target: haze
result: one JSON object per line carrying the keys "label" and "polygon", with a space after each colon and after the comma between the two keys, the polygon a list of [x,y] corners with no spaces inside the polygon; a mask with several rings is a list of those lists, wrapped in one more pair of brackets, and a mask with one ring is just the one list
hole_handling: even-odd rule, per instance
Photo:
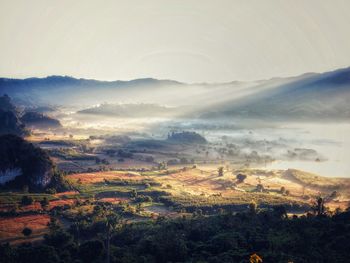
{"label": "haze", "polygon": [[235,80],[251,80],[290,76],[308,72],[321,72],[348,66],[350,62],[350,30],[349,1],[219,1],[137,1],[7,1],[1,0],[0,5],[0,54],[1,58],[0,75],[4,77],[22,78],[26,77],[54,75],[65,75],[106,80],[152,77],[163,79],[172,79],[185,82],[225,82]]}

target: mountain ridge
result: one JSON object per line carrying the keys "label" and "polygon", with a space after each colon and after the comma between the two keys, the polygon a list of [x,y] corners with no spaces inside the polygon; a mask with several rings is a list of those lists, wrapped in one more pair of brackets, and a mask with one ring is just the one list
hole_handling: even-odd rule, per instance
{"label": "mountain ridge", "polygon": [[238,117],[283,119],[284,117],[300,119],[321,118],[350,119],[350,107],[347,102],[350,98],[350,67],[322,73],[307,73],[297,76],[282,78],[274,78],[251,82],[242,82],[236,81],[225,83],[188,84],[170,80],[161,80],[150,78],[137,79],[128,81],[104,81],[81,79],[65,76],[51,76],[44,78],[10,79],[0,78],[0,93],[7,94],[23,104],[39,106],[51,105],[74,106],[78,111],[101,103],[114,104],[128,104],[139,103],[165,105],[176,107],[186,108],[185,112],[176,115],[187,118]]}

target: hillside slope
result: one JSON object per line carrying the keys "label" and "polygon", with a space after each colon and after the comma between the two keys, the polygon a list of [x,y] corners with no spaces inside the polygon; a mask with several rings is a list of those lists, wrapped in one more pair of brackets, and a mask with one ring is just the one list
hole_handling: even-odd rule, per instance
{"label": "hillside slope", "polygon": [[346,68],[324,73],[310,73],[299,76],[286,78],[279,78],[250,82],[243,82],[187,84],[169,80],[159,80],[150,78],[127,81],[102,81],[82,79],[77,79],[70,77],[53,76],[45,78],[15,79],[0,79],[0,93],[6,93],[22,104],[38,106],[53,105],[74,106],[79,110],[91,108],[91,105],[105,105],[156,104],[161,106],[182,107],[177,113],[177,117],[190,118],[200,117],[205,118],[262,118],[280,120],[305,120],[316,119],[339,120],[350,120],[350,68]]}
{"label": "hillside slope", "polygon": [[247,117],[277,119],[285,120],[290,119],[304,120],[315,119],[350,120],[350,85],[350,68],[348,68],[320,74],[308,74],[295,79],[290,82],[272,88],[257,92],[238,101],[230,101],[222,104],[218,104],[207,112],[202,115],[206,117]]}

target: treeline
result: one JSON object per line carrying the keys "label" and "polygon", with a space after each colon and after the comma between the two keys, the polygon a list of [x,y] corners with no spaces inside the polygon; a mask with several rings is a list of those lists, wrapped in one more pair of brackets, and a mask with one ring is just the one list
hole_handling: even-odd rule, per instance
{"label": "treeline", "polygon": [[276,207],[272,210],[257,212],[254,206],[248,211],[235,214],[230,213],[207,217],[197,213],[191,216],[171,220],[160,217],[152,221],[137,223],[122,224],[117,217],[104,216],[104,209],[95,209],[96,216],[94,220],[88,220],[82,219],[73,223],[67,231],[62,229],[52,220],[49,225],[50,229],[50,234],[46,236],[42,246],[33,246],[29,244],[16,247],[5,245],[0,246],[0,258],[3,263],[23,262],[27,263],[40,262],[44,261],[48,263],[65,262],[113,262],[117,263],[144,262],[150,263],[173,262],[200,262],[204,263],[241,262],[249,262],[250,256],[256,253],[266,262],[296,262],[300,263],[313,262],[349,262],[350,238],[350,215],[349,211],[328,216],[323,214],[318,216],[312,215],[288,218],[284,207]]}

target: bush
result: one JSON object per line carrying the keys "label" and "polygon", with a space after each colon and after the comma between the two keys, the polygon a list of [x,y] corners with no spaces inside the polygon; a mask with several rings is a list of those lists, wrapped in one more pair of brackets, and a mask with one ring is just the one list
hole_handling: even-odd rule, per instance
{"label": "bush", "polygon": [[44,209],[45,209],[49,206],[49,202],[47,198],[45,196],[40,202],[41,207]]}
{"label": "bush", "polygon": [[72,240],[72,236],[68,233],[65,231],[57,229],[58,230],[54,230],[54,232],[50,235],[45,235],[45,242],[49,245],[60,248],[65,246],[69,244]]}
{"label": "bush", "polygon": [[150,196],[140,195],[136,197],[135,200],[137,202],[152,202],[153,200]]}
{"label": "bush", "polygon": [[32,233],[32,229],[29,228],[27,227],[22,230],[22,234],[27,237],[31,235]]}
{"label": "bush", "polygon": [[102,242],[98,240],[91,240],[93,241],[88,241],[79,246],[79,254],[83,262],[92,262],[94,261],[101,256],[103,251],[104,247]]}
{"label": "bush", "polygon": [[7,183],[7,186],[18,189],[22,189],[25,185],[29,187],[30,190],[35,191],[44,190],[48,183],[52,179],[53,171],[53,163],[46,151],[37,147],[18,136],[8,134],[0,136],[0,170],[12,169],[14,167],[18,168],[21,172],[19,176],[15,177],[15,179]]}
{"label": "bush", "polygon": [[238,181],[238,182],[243,183],[244,181],[247,177],[247,175],[243,174],[238,174],[236,177]]}
{"label": "bush", "polygon": [[28,196],[26,195],[22,197],[21,200],[21,205],[24,206],[30,205],[33,204],[34,200],[31,196]]}
{"label": "bush", "polygon": [[56,169],[54,169],[54,172],[50,183],[48,186],[47,191],[56,192],[54,191],[59,192],[66,191],[72,189],[71,185],[69,183],[65,178],[63,173],[60,171]]}

